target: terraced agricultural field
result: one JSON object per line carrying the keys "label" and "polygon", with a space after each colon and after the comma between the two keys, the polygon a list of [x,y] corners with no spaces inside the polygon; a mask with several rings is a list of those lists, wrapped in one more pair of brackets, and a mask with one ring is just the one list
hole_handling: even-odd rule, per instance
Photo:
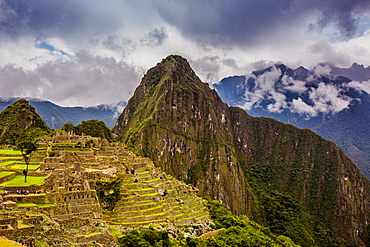
{"label": "terraced agricultural field", "polygon": [[7,176],[10,174],[14,174],[16,172],[10,171],[1,171],[0,174],[0,178]]}
{"label": "terraced agricultural field", "polygon": [[[14,164],[16,165],[7,166],[7,168],[12,169],[26,169],[26,164]],[[41,166],[37,164],[29,164],[28,169],[31,170],[35,170]]]}
{"label": "terraced agricultural field", "polygon": [[27,182],[24,182],[24,176],[20,175],[18,175],[13,178],[0,184],[0,186],[10,187],[23,186],[28,186],[32,184],[38,185],[42,185],[44,182],[45,177],[44,176],[40,177],[32,176],[27,176]]}
{"label": "terraced agricultural field", "polygon": [[20,151],[19,150],[5,149],[0,149],[0,155],[17,155],[22,157],[22,155]]}

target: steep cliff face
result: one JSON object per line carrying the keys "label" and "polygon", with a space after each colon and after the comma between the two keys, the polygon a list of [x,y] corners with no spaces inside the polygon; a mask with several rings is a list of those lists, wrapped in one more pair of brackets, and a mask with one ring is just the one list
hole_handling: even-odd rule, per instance
{"label": "steep cliff face", "polygon": [[167,172],[198,187],[202,195],[209,195],[219,200],[228,208],[236,213],[246,214],[262,224],[268,225],[274,232],[287,235],[303,246],[347,245],[351,244],[363,246],[367,238],[367,224],[370,220],[368,202],[370,198],[369,182],[335,144],[324,139],[308,130],[302,130],[268,118],[253,118],[240,108],[228,107],[208,85],[201,82],[192,70],[186,60],[178,56],[169,56],[147,72],[116,124],[113,131],[130,148],[139,154],[150,158]]}
{"label": "steep cliff face", "polygon": [[190,67],[186,60],[178,56],[170,56],[153,68],[148,71],[124,111],[119,118],[113,130],[124,143],[141,155],[149,157],[166,171],[180,179],[194,184],[200,191],[201,195],[209,195],[221,201],[235,212],[240,213],[250,212],[246,198],[252,196],[236,157],[232,141],[231,129],[224,129],[224,123],[229,110],[228,106],[222,102],[214,90],[210,89],[207,84],[203,84]]}

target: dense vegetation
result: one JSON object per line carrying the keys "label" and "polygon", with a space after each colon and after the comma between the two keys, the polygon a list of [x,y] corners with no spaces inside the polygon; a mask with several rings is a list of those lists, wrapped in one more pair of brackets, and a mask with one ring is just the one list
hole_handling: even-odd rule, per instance
{"label": "dense vegetation", "polygon": [[[284,95],[287,103],[299,99],[311,106],[315,104],[309,96],[311,89],[304,92],[297,93],[285,90],[283,80],[290,79],[304,82],[306,89],[316,87],[320,83],[324,83],[328,86],[333,86],[342,91],[340,95],[345,96],[347,102],[351,99],[351,103],[344,109],[336,113],[320,113],[316,116],[312,116],[292,111],[282,105],[278,112],[273,112],[268,108],[276,102],[269,97],[264,97],[261,102],[257,102],[246,112],[253,116],[263,116],[272,118],[287,123],[291,123],[300,128],[307,128],[311,129],[326,139],[333,141],[343,150],[346,155],[352,159],[366,177],[370,179],[370,147],[367,142],[370,137],[370,129],[367,127],[370,123],[370,96],[367,92],[352,88],[347,84],[354,78],[341,76],[333,71],[333,76],[323,75],[316,77],[313,72],[305,69],[303,67],[293,70],[281,64],[275,67],[282,73],[274,80],[274,88]],[[255,71],[249,76],[235,76],[222,79],[220,83],[214,85],[219,95],[223,101],[232,106],[241,106],[245,104],[246,94],[250,95],[255,92],[257,87],[256,78],[267,75],[273,67],[270,67],[259,71]],[[356,76],[362,73],[356,70]]]}
{"label": "dense vegetation", "polygon": [[104,209],[108,210],[112,210],[114,207],[116,202],[119,201],[120,197],[120,187],[123,179],[117,178],[114,179],[109,181],[100,180],[96,181],[97,188],[96,188],[99,201]]}
{"label": "dense vegetation", "polygon": [[0,113],[0,144],[5,144],[16,145],[20,141],[35,141],[38,137],[42,136],[46,136],[50,134],[50,130],[41,118],[36,112],[34,107],[28,104],[27,100],[20,100],[9,106]]}
{"label": "dense vegetation", "polygon": [[114,138],[110,129],[106,126],[104,122],[99,120],[86,120],[88,121],[83,121],[79,124],[77,126],[73,126],[73,124],[68,122],[69,123],[65,123],[62,127],[61,130],[68,131],[72,131],[78,135],[88,135],[94,137],[99,137],[103,139],[107,139],[110,142],[114,140]]}
{"label": "dense vegetation", "polygon": [[305,246],[332,246],[365,245],[367,238],[367,222],[370,221],[369,206],[366,202],[370,200],[370,183],[334,143],[326,140],[309,130],[304,130],[267,118],[253,118],[240,108],[227,106],[218,96],[216,92],[200,81],[185,60],[177,56],[169,56],[147,72],[124,111],[118,119],[114,132],[122,142],[140,155],[149,157],[165,171],[186,182],[190,182],[200,190],[200,194],[220,199],[227,208],[237,214],[244,214],[261,225],[268,227],[274,234],[288,236],[296,243]]}
{"label": "dense vegetation", "polygon": [[184,237],[184,234],[178,231],[175,235],[174,239],[169,238],[169,233],[165,231],[157,231],[152,228],[139,230],[134,230],[125,235],[122,236],[119,241],[121,246],[129,247],[150,246],[167,246],[210,247],[233,246],[238,247],[255,246],[280,247],[278,246],[290,247],[294,247],[298,246],[288,237],[281,235],[278,236],[272,233],[268,227],[263,227],[243,216],[236,216],[232,214],[223,207],[219,201],[207,198],[207,207],[209,208],[212,219],[215,224],[215,230],[197,238]]}
{"label": "dense vegetation", "polygon": [[[28,99],[30,106],[31,104],[35,108],[37,112],[49,127],[53,129],[60,129],[65,123],[70,122],[75,125],[87,120],[91,119],[95,119],[99,120],[104,121],[109,128],[113,127],[116,121],[117,117],[117,106],[104,105],[100,105],[91,107],[63,107],[55,104],[49,101],[38,99]],[[0,111],[4,110],[7,106],[12,104],[20,98],[9,98],[7,99],[0,99]],[[118,107],[124,106],[125,102],[120,102]]]}

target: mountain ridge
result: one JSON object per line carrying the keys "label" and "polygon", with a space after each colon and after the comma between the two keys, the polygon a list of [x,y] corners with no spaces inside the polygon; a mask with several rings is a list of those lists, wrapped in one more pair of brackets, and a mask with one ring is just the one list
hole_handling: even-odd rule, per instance
{"label": "mountain ridge", "polygon": [[29,105],[28,101],[24,100],[19,100],[14,103],[10,105],[0,112],[0,143],[4,144],[16,144],[19,139],[26,140],[35,136],[44,134],[50,131],[49,127],[45,123],[41,117],[37,114],[33,106]]}
{"label": "mountain ridge", "polygon": [[[294,70],[288,68],[284,65],[273,66],[253,73],[248,76],[237,76],[225,78],[218,84],[214,85],[221,98],[230,105],[240,106],[253,116],[261,116],[270,117],[283,122],[293,124],[298,127],[311,129],[325,138],[336,142],[339,147],[359,166],[361,171],[369,178],[370,174],[370,150],[366,142],[370,135],[366,129],[370,119],[370,114],[368,110],[370,106],[370,95],[364,90],[365,84],[354,81],[336,72],[327,64],[319,64],[315,69],[310,71],[301,67]],[[362,65],[362,71],[366,70]]]}
{"label": "mountain ridge", "polygon": [[100,120],[104,122],[108,127],[113,127],[119,114],[121,113],[122,109],[126,103],[121,101],[114,106],[105,105],[101,105],[88,107],[63,107],[46,100],[34,98],[12,97],[14,98],[0,98],[0,112],[4,109],[9,105],[15,102],[20,99],[25,99],[35,108],[38,113],[49,127],[54,129],[58,129],[62,127],[65,123],[69,122],[75,125],[79,124],[83,121],[94,119]]}
{"label": "mountain ridge", "polygon": [[[317,245],[322,246],[335,245],[344,246],[350,243],[359,246],[365,246],[368,234],[366,222],[369,218],[369,208],[367,202],[370,198],[370,181],[364,177],[353,162],[332,142],[326,140],[308,129],[304,130],[267,118],[254,118],[240,108],[227,106],[212,88],[200,81],[184,58],[177,56],[169,56],[147,72],[123,112],[118,119],[113,131],[123,143],[139,155],[147,156],[165,171],[198,187],[201,195],[208,195],[219,200],[229,209],[235,213],[247,215],[257,222],[270,227],[276,234],[284,233],[303,246]],[[352,197],[358,198],[353,202]]]}

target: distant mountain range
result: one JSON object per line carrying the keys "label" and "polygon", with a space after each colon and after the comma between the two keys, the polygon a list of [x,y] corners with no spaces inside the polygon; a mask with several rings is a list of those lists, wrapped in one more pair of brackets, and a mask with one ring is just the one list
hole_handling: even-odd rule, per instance
{"label": "distant mountain range", "polygon": [[218,84],[214,85],[221,98],[230,105],[241,107],[253,116],[259,116],[270,117],[283,122],[292,124],[300,128],[307,128],[311,129],[325,138],[333,141],[357,164],[364,175],[370,178],[370,146],[368,142],[370,138],[370,67],[366,68],[362,65],[354,64],[349,68],[339,68],[329,64],[321,63],[312,70],[308,70],[302,67],[291,69],[282,64],[275,65],[262,70],[256,71],[246,76],[236,76],[225,78]]}
{"label": "distant mountain range", "polygon": [[[113,127],[119,115],[123,109],[126,104],[125,102],[121,102],[116,105],[112,106],[108,105],[101,105],[90,107],[65,107],[59,106],[49,101],[39,99],[25,98],[28,100],[29,104],[35,107],[36,111],[50,128],[57,129],[61,128],[65,123],[69,122],[74,125],[78,125],[83,121],[94,119],[103,121],[108,127]],[[22,98],[0,98],[0,111],[2,111],[9,105]]]}

